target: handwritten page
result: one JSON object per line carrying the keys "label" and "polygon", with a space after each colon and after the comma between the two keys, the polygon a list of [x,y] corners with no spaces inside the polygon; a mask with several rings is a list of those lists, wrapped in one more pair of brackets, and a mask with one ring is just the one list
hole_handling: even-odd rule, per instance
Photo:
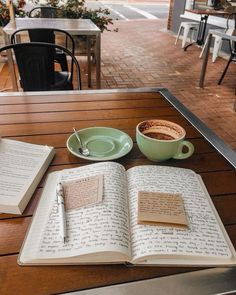
{"label": "handwritten page", "polygon": [[63,182],[63,186],[65,206],[66,210],[69,210],[79,208],[93,204],[96,204],[102,201],[103,193],[103,175],[97,175],[95,176],[88,177],[82,178],[80,178],[76,180],[67,181]]}
{"label": "handwritten page", "polygon": [[[211,207],[205,195],[206,194],[197,175],[192,170],[171,167],[157,166],[139,166],[132,168],[127,171],[128,185],[128,192],[130,212],[131,239],[133,260],[152,254],[171,255],[188,255],[198,257],[200,256],[230,258],[232,254],[227,244]],[[138,202],[138,191],[159,191],[172,194],[181,194],[183,198],[188,221],[189,221],[188,228],[184,229],[173,228],[161,226],[156,227],[148,225],[142,225],[137,223]]]}
{"label": "handwritten page", "polygon": [[160,224],[170,226],[187,226],[187,220],[185,215],[184,208],[183,200],[180,194],[174,194],[155,192],[150,192],[138,191],[138,224],[151,224],[155,225]]}
{"label": "handwritten page", "polygon": [[[36,256],[42,259],[66,257],[70,257],[76,255],[88,254],[106,251],[123,253],[128,256],[131,256],[130,243],[130,236],[128,206],[126,180],[126,174],[124,168],[118,163],[107,162],[105,163],[98,163],[77,168],[63,170],[57,179],[47,182],[47,186],[42,197],[42,201],[45,205],[41,205],[38,214],[41,216],[36,218],[38,221],[32,234],[30,240],[34,240],[37,247],[37,256],[35,253],[36,249],[31,250],[32,245],[26,246],[28,251],[27,256]],[[57,209],[55,186],[57,182],[62,182],[73,181],[81,178],[95,176],[100,174],[103,175],[104,184],[103,189],[103,201],[93,206],[88,206],[81,208],[72,209],[66,212],[67,224],[67,235],[65,244],[61,242],[59,233],[60,227],[60,221]],[[36,228],[41,228],[40,234]]]}

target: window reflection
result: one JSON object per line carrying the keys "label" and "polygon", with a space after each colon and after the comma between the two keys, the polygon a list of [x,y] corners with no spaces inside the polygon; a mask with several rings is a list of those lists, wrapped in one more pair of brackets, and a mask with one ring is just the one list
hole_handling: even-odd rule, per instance
{"label": "window reflection", "polygon": [[[185,9],[203,10],[207,10],[211,9],[216,10],[223,10],[228,13],[231,14],[236,12],[236,0],[230,0],[232,1],[226,0],[186,0]],[[220,18],[224,18],[226,16],[224,15],[218,15],[214,17]]]}
{"label": "window reflection", "polygon": [[224,9],[225,3],[227,6],[227,2],[231,4],[236,2],[236,0],[187,0],[186,3],[186,5],[191,6],[189,5],[193,6],[190,8],[199,9],[213,8],[217,10]]}

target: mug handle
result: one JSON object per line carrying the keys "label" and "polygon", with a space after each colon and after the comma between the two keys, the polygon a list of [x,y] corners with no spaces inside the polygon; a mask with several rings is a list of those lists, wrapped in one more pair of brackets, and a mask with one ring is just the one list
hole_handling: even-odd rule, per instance
{"label": "mug handle", "polygon": [[[185,159],[189,157],[193,154],[194,150],[194,147],[192,143],[188,141],[182,141],[179,146],[178,149],[178,150],[175,156],[172,157],[175,159]],[[185,145],[188,149],[188,151],[184,153],[183,154],[183,149]]]}

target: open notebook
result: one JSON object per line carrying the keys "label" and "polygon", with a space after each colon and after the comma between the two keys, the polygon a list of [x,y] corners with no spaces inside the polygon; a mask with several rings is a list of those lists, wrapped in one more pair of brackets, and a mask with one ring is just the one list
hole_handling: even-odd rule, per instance
{"label": "open notebook", "polygon": [[[49,176],[36,212],[19,256],[18,263],[22,265],[39,264],[92,264],[115,263],[130,263],[140,265],[216,266],[235,265],[235,251],[201,179],[193,170],[152,165],[134,167],[126,171],[122,165],[112,162],[103,162],[51,173]],[[137,200],[139,191],[170,193],[181,193],[188,222],[188,228],[177,228],[172,226],[137,224]],[[59,233],[60,222],[58,214],[56,196],[56,186],[58,182],[63,182],[96,175],[103,175],[103,198],[102,202],[85,207],[70,210],[66,211],[67,227],[67,235],[65,244],[60,240]]]}

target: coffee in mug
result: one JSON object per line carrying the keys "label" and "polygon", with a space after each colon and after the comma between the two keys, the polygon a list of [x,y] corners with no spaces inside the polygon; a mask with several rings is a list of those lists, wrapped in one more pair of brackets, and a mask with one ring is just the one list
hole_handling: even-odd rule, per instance
{"label": "coffee in mug", "polygon": [[[140,150],[145,156],[151,160],[156,161],[164,161],[171,158],[178,159],[185,159],[189,157],[193,154],[194,150],[194,146],[188,141],[184,140],[186,135],[184,128],[179,125],[171,121],[154,119],[144,121],[138,124],[136,128],[136,138],[138,146]],[[187,147],[187,151],[183,152],[184,147]]]}

